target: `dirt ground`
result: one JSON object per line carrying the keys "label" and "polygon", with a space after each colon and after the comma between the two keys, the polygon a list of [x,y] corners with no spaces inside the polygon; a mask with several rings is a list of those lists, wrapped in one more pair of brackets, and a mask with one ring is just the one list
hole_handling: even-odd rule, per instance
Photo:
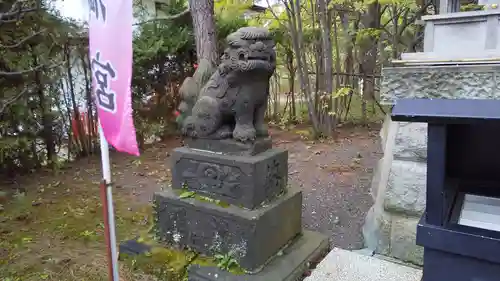
{"label": "dirt ground", "polygon": [[[18,280],[98,280],[106,271],[105,266],[97,264],[106,262],[102,252],[103,243],[98,184],[101,177],[100,158],[95,156],[69,164],[56,174],[48,171],[18,178],[13,182],[0,182],[0,271],[9,270],[1,273],[0,277],[26,276]],[[305,228],[318,231],[329,235],[332,246],[348,249],[357,249],[363,246],[361,231],[365,215],[372,203],[369,187],[373,169],[380,156],[378,141],[379,127],[341,128],[335,141],[329,140],[312,142],[307,140],[307,132],[296,129],[291,131],[271,130],[275,146],[289,150],[289,176],[291,181],[299,185],[303,191],[303,223]],[[130,237],[134,231],[145,231],[151,221],[151,200],[154,192],[168,187],[171,178],[169,158],[171,150],[182,143],[179,138],[150,146],[139,158],[117,153],[111,153],[117,219],[117,233],[119,241]],[[135,273],[122,268],[123,280],[151,280],[145,277],[138,278]],[[47,257],[54,261],[71,261],[71,265],[58,262],[50,269],[45,266]],[[15,199],[2,198],[5,191],[22,195]],[[61,277],[69,274],[71,278]]]}
{"label": "dirt ground", "polygon": [[[365,215],[373,202],[369,191],[373,169],[380,156],[378,140],[379,127],[366,128],[341,128],[335,141],[328,140],[322,141],[308,141],[301,130],[288,131],[272,130],[272,136],[275,146],[289,150],[289,176],[292,182],[300,185],[303,191],[303,223],[305,228],[317,231],[329,235],[332,246],[348,249],[358,249],[363,247],[363,240],[361,230]],[[177,138],[161,144],[157,144],[152,148],[147,150],[138,160],[122,155],[113,155],[113,179],[118,187],[117,192],[127,192],[139,202],[147,202],[151,200],[153,193],[165,187],[170,177],[170,164],[169,159],[170,151],[181,144],[181,140]],[[87,164],[93,168],[89,174],[95,182],[99,180],[100,167],[97,158]]]}

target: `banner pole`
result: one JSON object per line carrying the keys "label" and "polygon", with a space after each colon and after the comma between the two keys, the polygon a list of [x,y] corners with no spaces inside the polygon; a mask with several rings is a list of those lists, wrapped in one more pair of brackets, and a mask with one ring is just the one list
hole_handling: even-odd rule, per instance
{"label": "banner pole", "polygon": [[109,268],[110,274],[110,281],[119,281],[119,277],[116,236],[115,229],[114,209],[112,193],[111,176],[111,171],[108,142],[105,138],[100,122],[99,123],[99,132],[103,177],[103,181],[101,184],[101,196],[103,207],[103,214],[104,218],[106,242],[107,246]]}

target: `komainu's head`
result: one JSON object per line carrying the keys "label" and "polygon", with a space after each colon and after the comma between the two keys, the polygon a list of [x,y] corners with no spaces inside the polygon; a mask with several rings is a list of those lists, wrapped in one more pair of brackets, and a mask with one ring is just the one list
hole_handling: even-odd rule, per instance
{"label": "komainu's head", "polygon": [[276,67],[276,62],[275,43],[269,31],[265,28],[253,27],[243,27],[228,36],[227,41],[228,46],[225,50],[222,59],[222,64],[231,71],[238,71],[242,72],[255,71],[262,71],[271,76]]}

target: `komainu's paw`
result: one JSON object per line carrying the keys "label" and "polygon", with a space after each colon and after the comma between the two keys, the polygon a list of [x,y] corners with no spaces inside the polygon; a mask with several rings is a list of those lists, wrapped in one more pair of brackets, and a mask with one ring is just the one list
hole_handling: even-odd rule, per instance
{"label": "komainu's paw", "polygon": [[233,138],[239,141],[243,142],[247,142],[251,141],[251,142],[255,141],[256,137],[256,131],[254,127],[249,125],[236,125],[236,126],[233,132]]}
{"label": "komainu's paw", "polygon": [[212,136],[215,139],[225,139],[232,138],[233,134],[233,131],[231,127],[227,125],[224,125],[216,131]]}
{"label": "komainu's paw", "polygon": [[195,124],[195,121],[193,117],[189,116],[185,120],[181,131],[182,135],[190,137],[197,137],[197,132]]}

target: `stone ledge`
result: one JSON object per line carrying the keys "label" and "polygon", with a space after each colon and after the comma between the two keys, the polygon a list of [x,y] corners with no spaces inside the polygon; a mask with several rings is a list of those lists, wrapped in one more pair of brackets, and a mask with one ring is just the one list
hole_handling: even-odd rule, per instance
{"label": "stone ledge", "polygon": [[306,278],[305,281],[394,281],[420,281],[422,277],[422,271],[418,269],[387,261],[359,254],[349,251],[336,248],[331,251],[312,273],[312,275]]}
{"label": "stone ledge", "polygon": [[363,228],[363,234],[365,242],[365,246],[372,250],[377,254],[392,257],[403,261],[418,265],[423,265],[423,248],[416,244],[416,230],[419,218],[396,215],[380,210],[373,206],[368,213]]}
{"label": "stone ledge", "polygon": [[272,141],[270,137],[264,138],[258,138],[255,142],[251,143],[242,143],[232,139],[224,139],[220,140],[216,139],[200,139],[186,138],[185,143],[187,147],[195,149],[211,151],[229,155],[252,156],[263,152],[267,150],[272,148]]}

